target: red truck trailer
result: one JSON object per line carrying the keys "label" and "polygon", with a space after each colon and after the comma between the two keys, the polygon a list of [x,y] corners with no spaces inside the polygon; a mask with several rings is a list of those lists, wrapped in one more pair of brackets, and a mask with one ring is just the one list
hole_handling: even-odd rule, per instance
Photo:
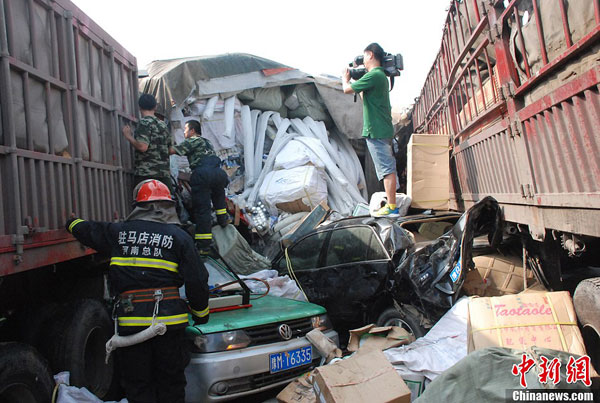
{"label": "red truck trailer", "polygon": [[[501,205],[507,225],[506,235],[520,237],[532,268],[536,269],[550,288],[563,288],[563,271],[572,266],[599,266],[600,210],[600,0],[451,0],[444,28],[441,46],[413,111],[413,125],[417,133],[450,135],[450,204],[452,209],[463,211],[486,196],[493,196]],[[600,325],[600,277],[579,282],[574,301],[585,335],[596,350]]]}
{"label": "red truck trailer", "polygon": [[101,397],[108,393],[113,375],[112,363],[104,364],[104,344],[113,331],[104,300],[107,296],[104,273],[106,260],[83,247],[64,228],[65,221],[73,214],[89,219],[110,221],[123,218],[130,210],[133,151],[119,133],[123,123],[137,121],[137,70],[136,59],[68,0],[0,0],[0,355],[0,401],[48,401],[47,388],[53,385],[47,374],[69,369],[72,384],[86,387]]}

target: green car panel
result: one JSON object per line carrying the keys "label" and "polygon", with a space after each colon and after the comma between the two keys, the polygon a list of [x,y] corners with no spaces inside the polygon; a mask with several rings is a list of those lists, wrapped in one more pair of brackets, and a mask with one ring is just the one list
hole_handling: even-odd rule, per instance
{"label": "green car panel", "polygon": [[325,308],[315,304],[285,298],[266,295],[265,297],[249,300],[252,307],[220,312],[211,313],[208,323],[202,325],[196,326],[203,334],[207,334],[248,328],[273,323],[303,318],[325,314],[326,312]]}

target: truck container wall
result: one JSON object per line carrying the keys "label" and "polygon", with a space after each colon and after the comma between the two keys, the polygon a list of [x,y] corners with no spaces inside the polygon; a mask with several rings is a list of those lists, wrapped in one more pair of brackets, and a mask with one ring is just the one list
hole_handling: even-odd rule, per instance
{"label": "truck container wall", "polygon": [[64,223],[73,214],[89,219],[110,221],[121,218],[127,213],[130,205],[132,150],[119,132],[124,123],[137,120],[137,74],[136,59],[68,0],[0,0],[0,193],[0,276],[15,273],[72,259],[91,253],[79,245],[64,229]]}
{"label": "truck container wall", "polygon": [[446,134],[452,137],[451,158],[452,183],[450,194],[452,208],[463,210],[489,194],[502,204],[506,220],[526,225],[534,239],[541,240],[551,230],[596,237],[600,237],[600,43],[600,2],[596,0],[516,0],[509,1],[452,0],[444,28],[441,46],[413,111],[413,122],[417,133]]}

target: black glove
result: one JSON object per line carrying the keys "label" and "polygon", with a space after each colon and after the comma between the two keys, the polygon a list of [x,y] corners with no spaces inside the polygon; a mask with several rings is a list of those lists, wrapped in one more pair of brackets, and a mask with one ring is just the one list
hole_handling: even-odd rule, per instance
{"label": "black glove", "polygon": [[197,317],[192,315],[193,323],[194,326],[198,326],[207,323],[209,318],[209,315],[207,315],[201,318]]}
{"label": "black glove", "polygon": [[70,225],[78,218],[74,217],[71,217],[73,218],[68,219],[65,225],[65,227],[70,233],[69,229]]}
{"label": "black glove", "polygon": [[230,220],[229,219],[228,214],[219,214],[221,215],[217,215],[217,222],[220,226],[224,228],[228,226],[230,224]]}

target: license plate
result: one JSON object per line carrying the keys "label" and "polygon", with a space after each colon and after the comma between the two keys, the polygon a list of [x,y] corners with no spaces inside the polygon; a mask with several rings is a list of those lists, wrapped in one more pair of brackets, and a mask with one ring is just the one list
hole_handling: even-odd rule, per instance
{"label": "license plate", "polygon": [[270,372],[274,373],[286,370],[304,365],[312,362],[312,346],[305,347],[283,352],[280,353],[270,354],[269,360],[270,366]]}

